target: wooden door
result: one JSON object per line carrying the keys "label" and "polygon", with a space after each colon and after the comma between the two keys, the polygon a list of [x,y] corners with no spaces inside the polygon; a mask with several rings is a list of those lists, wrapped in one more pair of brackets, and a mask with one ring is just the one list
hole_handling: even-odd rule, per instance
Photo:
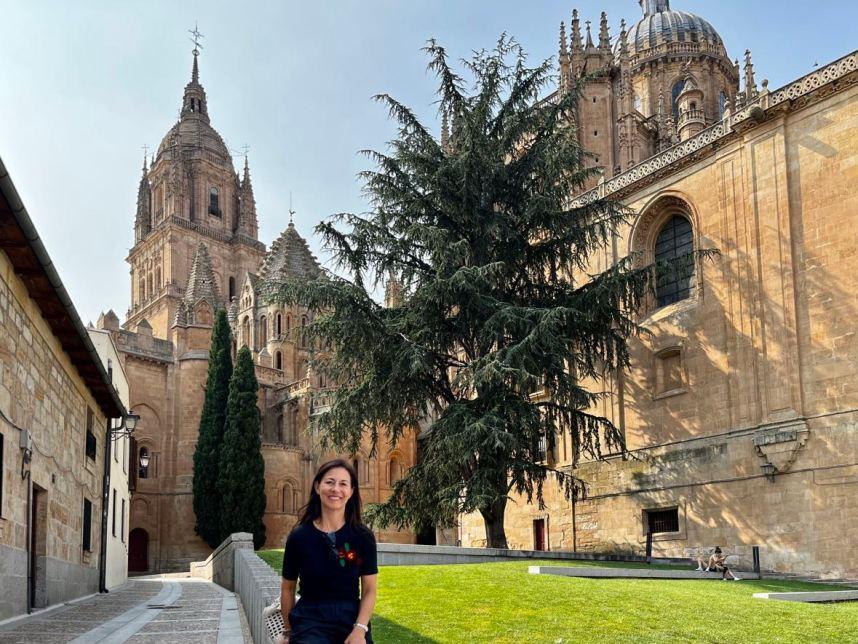
{"label": "wooden door", "polygon": [[533,521],[534,543],[534,550],[539,551],[546,551],[545,519],[538,519]]}
{"label": "wooden door", "polygon": [[129,572],[148,572],[149,568],[148,563],[148,553],[149,537],[147,532],[141,528],[134,528],[129,535]]}

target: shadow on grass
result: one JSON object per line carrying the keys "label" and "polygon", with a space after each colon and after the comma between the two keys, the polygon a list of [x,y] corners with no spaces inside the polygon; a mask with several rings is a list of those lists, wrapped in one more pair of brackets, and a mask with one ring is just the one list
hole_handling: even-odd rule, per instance
{"label": "shadow on grass", "polygon": [[372,619],[372,625],[373,639],[376,644],[398,644],[403,643],[410,644],[414,643],[419,644],[437,644],[438,640],[430,638],[415,632],[393,621],[376,615]]}

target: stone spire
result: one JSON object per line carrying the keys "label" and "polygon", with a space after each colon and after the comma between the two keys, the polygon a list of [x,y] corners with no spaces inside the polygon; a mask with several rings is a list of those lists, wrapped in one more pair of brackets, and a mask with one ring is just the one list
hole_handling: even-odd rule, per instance
{"label": "stone spire", "polygon": [[639,0],[644,16],[650,16],[659,13],[670,11],[669,0]]}
{"label": "stone spire", "polygon": [[561,21],[560,26],[558,59],[559,63],[559,88],[561,93],[565,92],[569,84],[570,68],[570,64],[565,26],[565,22]]}
{"label": "stone spire", "polygon": [[195,312],[200,304],[205,303],[209,305],[212,315],[217,309],[224,308],[224,304],[221,298],[217,282],[206,245],[200,241],[197,249],[188,278],[185,293],[177,308],[174,324],[183,325],[190,325],[200,321],[195,320]]}
{"label": "stone spire", "polygon": [[450,130],[448,114],[445,107],[442,111],[442,117],[440,141],[441,148],[445,152],[449,152],[450,136]]}
{"label": "stone spire", "polygon": [[272,244],[262,263],[259,273],[263,280],[283,281],[289,279],[314,279],[320,276],[321,269],[317,260],[310,250],[305,240],[300,235],[291,221],[286,229]]}
{"label": "stone spire", "polygon": [[387,308],[393,308],[401,305],[403,301],[403,286],[391,272],[388,277],[385,287],[384,306]]}
{"label": "stone spire", "polygon": [[586,49],[589,50],[595,47],[594,43],[592,39],[591,30],[591,21],[585,21],[586,27]]}
{"label": "stone spire", "polygon": [[245,158],[243,177],[239,185],[239,214],[236,232],[241,233],[250,237],[256,240],[258,233],[258,221],[252,184],[249,169],[249,165],[247,155]]}
{"label": "stone spire", "polygon": [[599,48],[604,53],[611,54],[611,39],[609,33],[608,21],[606,12],[601,12],[600,22]]}
{"label": "stone spire", "polygon": [[135,222],[135,243],[142,241],[151,231],[151,192],[148,175],[147,160],[144,154],[141,180],[138,188],[137,207]]}
{"label": "stone spire", "polygon": [[191,80],[185,87],[182,106],[180,115],[182,119],[189,117],[193,117],[200,118],[209,124],[209,118],[207,110],[207,103],[205,91],[199,82],[199,71],[198,62],[199,50],[195,48],[193,54],[193,60]]}
{"label": "stone spire", "polygon": [[750,50],[746,50],[745,53],[744,76],[745,90],[745,96],[746,102],[751,100],[757,96],[757,90]]}
{"label": "stone spire", "polygon": [[572,75],[577,78],[580,74],[583,63],[583,48],[580,27],[580,22],[577,9],[573,9],[571,25],[571,41],[570,45],[571,49],[570,64]]}
{"label": "stone spire", "polygon": [[620,73],[620,81],[619,85],[620,93],[620,101],[621,115],[631,114],[634,108],[634,102],[633,97],[634,91],[631,82],[631,72],[628,48],[626,25],[625,20],[621,20],[621,28],[619,36],[619,43],[618,58]]}

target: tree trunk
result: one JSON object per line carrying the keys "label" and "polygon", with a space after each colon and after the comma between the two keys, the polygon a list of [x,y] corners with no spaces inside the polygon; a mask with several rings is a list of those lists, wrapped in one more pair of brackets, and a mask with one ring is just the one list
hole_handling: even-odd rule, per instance
{"label": "tree trunk", "polygon": [[504,516],[507,499],[504,497],[488,506],[479,510],[484,520],[487,542],[486,547],[493,548],[507,549],[508,548],[504,525]]}

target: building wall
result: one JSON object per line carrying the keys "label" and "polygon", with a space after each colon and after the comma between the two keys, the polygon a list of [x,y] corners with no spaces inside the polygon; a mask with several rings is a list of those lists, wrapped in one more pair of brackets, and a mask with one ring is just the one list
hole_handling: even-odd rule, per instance
{"label": "building wall", "polygon": [[[128,558],[128,538],[131,502],[129,479],[130,438],[125,434],[118,434],[111,442],[111,452],[109,461],[110,473],[110,487],[108,501],[106,571],[105,585],[109,590],[120,586],[127,580]],[[112,381],[122,403],[129,412],[133,410],[129,403],[129,389],[126,375],[119,356],[109,332],[90,328],[89,335],[105,367],[112,375]],[[113,428],[119,428],[123,425],[121,420],[113,419]]]}
{"label": "building wall", "polygon": [[[36,493],[36,594],[36,606],[47,606],[97,592],[104,440],[107,421],[22,283],[15,274],[7,255],[0,250],[0,409],[4,418],[0,419],[0,433],[3,439],[2,494],[0,501],[0,613],[0,619],[25,612],[27,605],[27,544],[28,488],[31,480]],[[33,440],[32,461],[22,469],[30,472],[29,478],[21,479],[23,452],[19,447],[20,433],[16,426],[31,432]],[[83,510],[85,497],[92,503],[91,551],[83,551]],[[94,461],[86,456],[87,408],[92,412],[96,449]]]}
{"label": "building wall", "polygon": [[[655,181],[623,200],[637,213],[618,241],[621,256],[632,251],[648,252],[661,225],[679,207],[692,222],[696,248],[717,249],[720,254],[697,265],[697,286],[690,298],[662,308],[644,310],[643,325],[652,333],[632,341],[632,365],[620,388],[614,386],[610,406],[623,408],[615,417],[635,458],[583,464],[574,472],[590,484],[588,499],[574,504],[560,497],[555,484],[547,486],[545,511],[516,498],[507,508],[506,525],[511,547],[533,548],[533,520],[546,519],[549,549],[642,552],[645,541],[645,510],[678,507],[680,531],[657,536],[654,546],[657,555],[688,556],[717,545],[748,560],[751,546],[760,545],[764,568],[834,577],[858,575],[858,346],[853,325],[858,302],[853,286],[858,265],[856,213],[858,209],[858,88],[854,85],[815,103],[775,116],[691,165]],[[663,351],[679,350],[681,384],[665,391],[660,387]],[[463,517],[461,532],[464,545],[484,544],[485,534],[479,516]],[[567,467],[568,436],[558,445],[558,465]],[[761,467],[768,462],[777,469],[771,480]]]}

